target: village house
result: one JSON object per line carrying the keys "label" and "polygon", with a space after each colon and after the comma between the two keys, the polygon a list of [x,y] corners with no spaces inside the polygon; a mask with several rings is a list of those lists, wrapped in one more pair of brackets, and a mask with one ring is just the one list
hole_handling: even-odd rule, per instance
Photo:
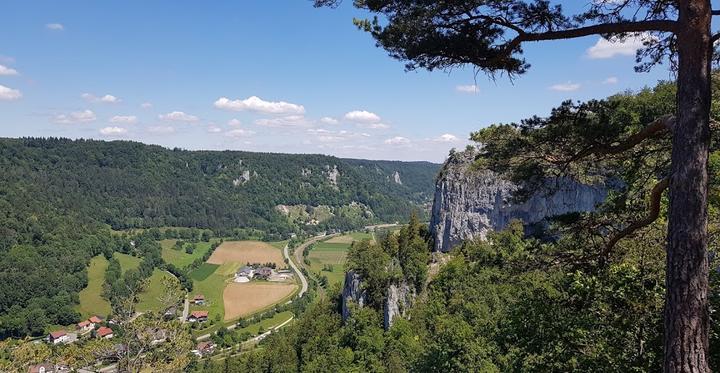
{"label": "village house", "polygon": [[76,325],[78,330],[81,333],[86,333],[91,331],[95,329],[96,325],[102,322],[102,319],[97,316],[93,316],[86,320],[82,321]]}
{"label": "village house", "polygon": [[208,317],[208,311],[192,311],[190,315],[188,316],[187,320],[190,322],[203,322],[207,321]]}
{"label": "village house", "polygon": [[94,329],[94,324],[90,323],[90,321],[86,320],[82,321],[77,324],[77,328],[81,333],[85,333],[89,332]]}
{"label": "village house", "polygon": [[204,295],[200,294],[197,294],[193,299],[193,303],[196,305],[204,305],[205,303],[205,299]]}
{"label": "village house", "polygon": [[69,341],[69,337],[65,330],[61,330],[60,331],[56,331],[52,332],[48,335],[48,341],[53,344],[67,343]]}
{"label": "village house", "polygon": [[211,355],[214,351],[215,349],[215,345],[213,342],[209,341],[205,341],[198,343],[198,344],[196,348],[193,352],[198,356],[202,357],[203,356]]}
{"label": "village house", "polygon": [[114,337],[114,333],[112,329],[107,327],[101,327],[96,331],[96,336],[99,338],[110,339]]}

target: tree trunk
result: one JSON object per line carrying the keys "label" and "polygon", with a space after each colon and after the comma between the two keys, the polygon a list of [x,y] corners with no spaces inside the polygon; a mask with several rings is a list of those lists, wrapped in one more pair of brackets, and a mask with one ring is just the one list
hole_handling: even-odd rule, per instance
{"label": "tree trunk", "polygon": [[708,332],[709,328],[708,299],[707,204],[708,174],[707,165],[710,133],[709,120],[711,93],[711,40],[710,27],[711,17],[710,0],[679,0],[679,30],[677,34],[678,62],[677,120],[672,143],[672,171],[670,189],[666,284],[667,290],[664,319],[664,372],[710,372],[708,364]]}

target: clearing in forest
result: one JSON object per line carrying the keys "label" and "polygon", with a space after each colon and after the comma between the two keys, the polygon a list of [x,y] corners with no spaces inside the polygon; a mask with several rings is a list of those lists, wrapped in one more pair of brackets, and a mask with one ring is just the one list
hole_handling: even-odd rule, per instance
{"label": "clearing in forest", "polygon": [[283,268],[285,265],[282,255],[281,250],[267,243],[258,241],[227,241],[218,247],[207,261],[207,263],[214,264],[223,264],[229,262],[237,263],[243,265],[247,263],[265,263],[272,262],[276,264],[278,268]]}
{"label": "clearing in forest", "polygon": [[288,283],[231,283],[226,286],[223,294],[225,313],[224,320],[229,321],[255,313],[282,301],[289,298],[297,289],[297,285]]}
{"label": "clearing in forest", "polygon": [[107,259],[103,255],[99,255],[91,259],[88,269],[88,286],[79,293],[79,299],[80,303],[78,309],[84,319],[94,315],[99,315],[104,317],[111,313],[111,306],[109,302],[102,297],[103,284],[105,280],[105,272],[109,264]]}
{"label": "clearing in forest", "polygon": [[[217,239],[214,239],[209,242],[201,242],[195,243],[196,248],[191,255],[186,253],[184,248],[179,250],[175,249],[175,243],[179,240],[173,239],[159,241],[162,247],[162,257],[166,262],[174,265],[178,268],[182,268],[186,267],[192,263],[197,259],[203,257],[207,251],[209,251],[212,244]],[[186,245],[191,245],[191,243],[186,243]]]}
{"label": "clearing in forest", "polygon": [[360,241],[367,239],[372,239],[372,235],[366,233],[355,232],[348,234],[334,237],[325,241],[316,243],[309,253],[307,258],[310,262],[310,269],[318,276],[326,276],[328,280],[328,284],[331,286],[336,283],[342,283],[344,279],[344,269],[347,253],[353,242]]}

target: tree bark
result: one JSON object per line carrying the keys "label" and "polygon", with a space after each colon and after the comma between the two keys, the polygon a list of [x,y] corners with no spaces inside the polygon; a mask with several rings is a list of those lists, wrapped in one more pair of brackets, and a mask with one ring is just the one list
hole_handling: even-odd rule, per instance
{"label": "tree bark", "polygon": [[709,325],[708,302],[707,200],[708,180],[708,154],[710,133],[711,65],[711,8],[709,0],[679,0],[679,29],[677,33],[678,63],[677,120],[672,143],[672,172],[670,184],[670,200],[667,249],[666,298],[664,317],[664,372],[710,372],[708,361],[708,335]]}

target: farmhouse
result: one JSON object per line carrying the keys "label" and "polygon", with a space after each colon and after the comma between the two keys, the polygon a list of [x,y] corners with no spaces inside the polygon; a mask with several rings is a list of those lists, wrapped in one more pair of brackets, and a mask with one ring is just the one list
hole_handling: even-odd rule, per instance
{"label": "farmhouse", "polygon": [[204,341],[199,343],[194,351],[195,354],[200,357],[209,355],[213,353],[215,348],[215,344],[212,342],[208,341]]}
{"label": "farmhouse", "polygon": [[193,299],[193,303],[196,305],[204,305],[205,303],[205,299],[204,295],[200,294],[197,294]]}
{"label": "farmhouse", "polygon": [[190,322],[203,322],[207,321],[208,317],[208,311],[194,311],[188,316],[187,320]]}
{"label": "farmhouse", "polygon": [[265,279],[269,278],[273,273],[272,269],[268,267],[264,267],[260,268],[256,271],[255,275],[260,278]]}
{"label": "farmhouse", "polygon": [[67,343],[69,341],[69,337],[67,333],[63,330],[52,332],[48,335],[48,341],[53,344]]}
{"label": "farmhouse", "polygon": [[93,316],[87,320],[83,321],[82,321],[76,325],[78,330],[82,333],[85,333],[95,329],[96,325],[102,322],[102,318],[101,320],[98,316]]}
{"label": "farmhouse", "polygon": [[94,324],[90,323],[90,321],[86,320],[85,321],[81,321],[81,322],[77,324],[77,329],[82,333],[88,332],[94,329]]}
{"label": "farmhouse", "polygon": [[114,334],[112,329],[107,327],[101,327],[97,330],[96,334],[98,338],[110,339],[113,338]]}
{"label": "farmhouse", "polygon": [[236,277],[242,277],[240,276],[246,277],[251,279],[254,276],[255,272],[254,268],[250,266],[247,266],[240,268],[236,274]]}

